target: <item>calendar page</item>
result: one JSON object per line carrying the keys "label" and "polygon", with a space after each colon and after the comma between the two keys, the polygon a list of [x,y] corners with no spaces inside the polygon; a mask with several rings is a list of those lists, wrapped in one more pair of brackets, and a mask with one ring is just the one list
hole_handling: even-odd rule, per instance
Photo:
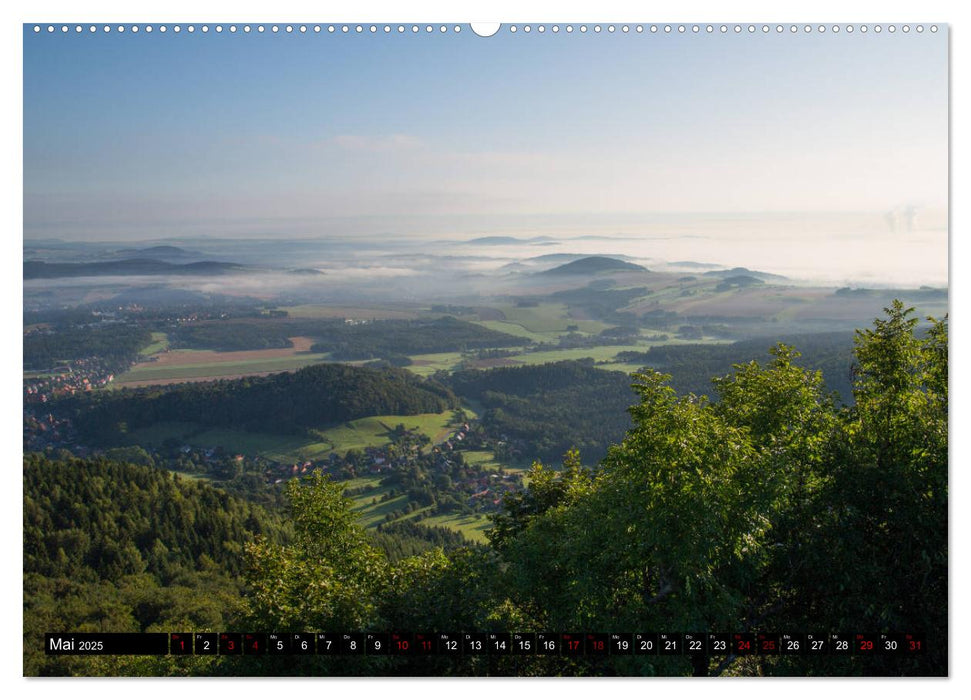
{"label": "calendar page", "polygon": [[22,433],[23,447],[23,676],[595,677],[948,677],[949,27],[947,23],[553,21],[516,23],[267,21],[147,22],[85,21],[82,6],[71,21],[23,23]]}

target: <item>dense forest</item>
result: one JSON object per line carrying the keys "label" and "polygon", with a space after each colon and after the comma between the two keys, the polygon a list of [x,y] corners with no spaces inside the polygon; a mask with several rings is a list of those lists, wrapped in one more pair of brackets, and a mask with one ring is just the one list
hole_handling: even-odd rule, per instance
{"label": "dense forest", "polygon": [[616,359],[623,362],[640,364],[671,375],[670,385],[682,394],[692,393],[699,395],[711,394],[713,389],[711,378],[729,374],[734,364],[767,359],[767,349],[778,341],[798,348],[801,354],[801,365],[809,369],[822,371],[826,390],[837,392],[843,402],[852,402],[853,333],[822,333],[785,335],[775,340],[763,337],[726,344],[691,344],[654,346],[644,352],[626,351],[619,353]]}
{"label": "dense forest", "polygon": [[331,352],[333,359],[352,360],[386,358],[390,356],[459,351],[499,347],[521,346],[524,339],[450,317],[443,317],[436,320],[394,321],[383,321],[354,325],[341,325],[317,336],[318,340],[311,349],[315,352]]}
{"label": "dense forest", "polygon": [[413,354],[462,351],[484,348],[517,346],[524,343],[520,338],[447,316],[436,319],[371,321],[348,323],[341,319],[293,319],[275,316],[251,320],[215,321],[210,320],[181,325],[170,330],[170,339],[175,347],[225,351],[291,347],[290,337],[303,336],[313,338],[315,342],[310,351],[317,353],[330,353],[334,359],[346,361],[376,359]]}
{"label": "dense forest", "polygon": [[292,347],[294,345],[287,335],[299,335],[288,326],[277,321],[255,320],[230,320],[204,321],[179,325],[168,331],[170,345],[177,348],[204,349],[224,352]]}
{"label": "dense forest", "polygon": [[563,361],[541,365],[462,371],[452,375],[448,383],[457,394],[480,403],[487,409],[482,417],[483,424],[490,433],[504,438],[509,445],[509,458],[555,460],[571,448],[578,448],[586,461],[593,463],[604,456],[610,444],[619,441],[631,424],[627,409],[637,400],[626,374],[598,369],[583,361]]}
{"label": "dense forest", "polygon": [[139,350],[152,340],[149,330],[134,326],[119,324],[98,326],[65,326],[54,332],[38,330],[23,335],[23,370],[49,370],[62,363],[88,358],[96,357],[117,368],[127,368],[127,363],[137,356]]}
{"label": "dense forest", "polygon": [[46,657],[42,651],[43,633],[56,630],[89,631],[143,631],[179,629],[218,629],[229,622],[242,593],[243,546],[259,535],[269,542],[285,543],[292,535],[292,525],[282,518],[211,487],[161,470],[101,460],[51,459],[30,453],[23,458],[24,526],[23,538],[25,675],[70,674],[82,661],[60,657]]}
{"label": "dense forest", "polygon": [[99,443],[113,443],[129,431],[168,421],[181,421],[260,432],[293,433],[374,415],[409,415],[440,412],[459,406],[456,397],[446,388],[433,381],[423,380],[405,371],[391,368],[378,370],[337,364],[319,364],[295,371],[267,376],[100,393],[63,399],[60,408],[73,417],[80,434]]}
{"label": "dense forest", "polygon": [[[153,561],[166,562],[168,552],[194,546],[178,532],[202,513],[166,509],[168,499],[206,502],[170,476],[157,477],[175,485],[165,502],[125,493],[135,474],[110,487],[96,464],[69,474],[64,465],[29,457],[25,464],[25,553],[33,556],[25,578],[25,643],[49,629],[210,629],[359,631],[539,631],[848,632],[917,632],[927,636],[924,655],[728,656],[540,656],[386,657],[44,658],[35,645],[25,645],[26,673],[292,675],[838,675],[945,676],[948,672],[948,321],[933,321],[927,333],[915,333],[917,320],[898,302],[874,326],[856,333],[851,405],[841,405],[825,390],[820,372],[803,368],[796,348],[779,343],[766,361],[738,364],[715,382],[717,401],[678,394],[657,371],[636,373],[630,426],[596,468],[584,467],[576,451],[567,452],[560,468],[534,463],[526,489],[505,498],[486,547],[382,545],[359,526],[341,485],[318,473],[288,483],[290,533],[268,521],[226,525],[227,556],[243,547],[241,581],[209,555],[195,555],[197,571],[171,581],[188,589],[183,596],[158,587]],[[561,373],[584,377],[584,367],[548,365],[532,375],[496,374],[490,387],[506,396],[533,395],[553,397]],[[71,541],[112,533],[119,555],[102,560],[91,545],[78,563]],[[115,563],[90,589],[44,574]],[[470,372],[459,379],[487,396],[483,377]],[[211,506],[243,515],[232,499]],[[384,537],[420,538],[424,533],[390,531]]]}

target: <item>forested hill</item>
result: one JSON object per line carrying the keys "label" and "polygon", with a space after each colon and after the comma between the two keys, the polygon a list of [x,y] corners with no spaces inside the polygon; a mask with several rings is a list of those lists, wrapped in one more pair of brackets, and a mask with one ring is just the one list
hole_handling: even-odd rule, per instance
{"label": "forested hill", "polygon": [[124,325],[107,325],[100,327],[83,325],[61,328],[54,332],[36,331],[23,335],[23,370],[45,370],[53,368],[59,363],[74,361],[85,358],[98,357],[110,367],[126,368],[141,348],[151,343],[151,334],[147,329]]}
{"label": "forested hill", "polygon": [[42,261],[30,260],[23,263],[23,279],[83,277],[96,276],[164,275],[216,275],[242,272],[248,270],[244,266],[229,262],[205,261],[183,264],[176,264],[154,259],[136,259],[114,261],[77,263],[47,263]]}
{"label": "forested hill", "polygon": [[763,362],[769,358],[768,350],[779,342],[792,346],[800,353],[799,364],[805,368],[822,371],[827,391],[836,391],[844,402],[849,403],[853,401],[851,373],[853,362],[854,336],[847,331],[808,334],[791,334],[776,338],[756,338],[724,345],[702,344],[655,346],[644,352],[625,351],[616,356],[619,361],[641,364],[671,376],[671,386],[682,394],[711,395],[715,394],[711,379],[731,373],[733,364],[743,364],[754,360]]}
{"label": "forested hill", "polygon": [[441,412],[459,405],[458,399],[449,390],[433,381],[423,380],[406,371],[391,368],[379,370],[335,364],[320,364],[289,373],[212,382],[98,393],[91,396],[65,400],[64,405],[84,438],[110,441],[124,432],[166,421],[196,422],[202,425],[291,434],[374,415],[410,415]]}
{"label": "forested hill", "polygon": [[601,370],[581,361],[564,361],[540,365],[457,372],[450,378],[450,386],[457,394],[481,402],[487,410],[482,420],[487,428],[498,436],[507,436],[512,445],[514,459],[558,461],[568,449],[577,448],[587,463],[601,459],[610,444],[619,441],[631,424],[627,409],[638,401],[629,376],[623,373]]}
{"label": "forested hill", "polygon": [[598,256],[591,256],[562,265],[540,273],[544,275],[570,275],[593,274],[608,271],[639,271],[646,272],[647,268],[642,266],[608,257]]}
{"label": "forested hill", "polygon": [[147,572],[166,584],[180,568],[195,569],[206,560],[218,565],[223,572],[239,575],[243,545],[261,534],[276,542],[285,539],[282,519],[254,505],[205,484],[180,477],[163,470],[102,460],[51,460],[39,454],[27,454],[23,464],[24,510],[24,572],[88,582]]}
{"label": "forested hill", "polygon": [[244,548],[259,539],[282,545],[292,540],[293,524],[246,501],[204,484],[151,468],[102,460],[54,460],[32,453],[23,460],[24,675],[129,675],[145,671],[116,669],[116,664],[132,657],[57,657],[43,654],[44,633],[58,630],[128,632],[223,629],[233,626],[242,589],[239,579],[245,561]]}

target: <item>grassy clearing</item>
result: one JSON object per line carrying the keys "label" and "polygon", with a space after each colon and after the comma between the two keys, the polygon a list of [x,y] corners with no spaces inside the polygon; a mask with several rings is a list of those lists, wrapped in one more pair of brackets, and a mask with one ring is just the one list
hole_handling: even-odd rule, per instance
{"label": "grassy clearing", "polygon": [[580,320],[570,317],[568,308],[565,304],[549,303],[541,303],[536,306],[523,307],[512,305],[498,307],[505,317],[505,323],[512,324],[530,333],[568,333],[568,326],[576,326],[580,332],[595,334],[611,326],[596,320]]}
{"label": "grassy clearing", "polygon": [[151,332],[151,343],[139,351],[139,356],[146,357],[157,354],[169,348],[169,342],[167,334],[163,332]]}
{"label": "grassy clearing", "polygon": [[496,460],[493,452],[489,450],[479,450],[477,451],[464,451],[461,453],[466,463],[470,465],[480,465],[484,470],[495,471],[502,467],[508,471],[517,471],[507,467]]}
{"label": "grassy clearing", "polygon": [[450,431],[449,424],[452,418],[453,412],[448,411],[441,413],[421,414],[409,416],[378,416],[359,419],[339,426],[316,432],[322,440],[333,444],[336,451],[343,452],[349,449],[362,449],[366,447],[377,447],[390,442],[390,431],[400,423],[406,428],[428,436],[434,444],[443,441]]}
{"label": "grassy clearing", "polygon": [[514,323],[531,332],[566,332],[566,326],[575,324],[567,314],[567,307],[563,304],[542,303],[536,306],[522,306],[508,305],[499,307],[507,322]]}
{"label": "grassy clearing", "polygon": [[620,371],[629,374],[637,372],[643,368],[643,365],[636,363],[618,363],[612,363],[597,365],[597,369],[602,369],[610,371]]}
{"label": "grassy clearing", "polygon": [[545,342],[554,341],[563,333],[559,332],[547,332],[541,333],[528,330],[521,325],[510,321],[478,321],[477,323],[489,329],[520,337],[530,341],[539,342]]}
{"label": "grassy clearing", "polygon": [[[386,515],[402,509],[408,504],[407,494],[402,494],[383,502],[380,499],[387,493],[388,489],[380,489],[355,499],[355,504],[351,509],[357,516],[359,524],[366,528],[373,528],[382,523],[386,522]],[[376,504],[371,502],[376,499]]]}
{"label": "grassy clearing", "polygon": [[412,355],[410,358],[413,364],[405,368],[417,375],[424,377],[429,376],[437,371],[442,370],[452,372],[462,360],[462,354],[457,352],[451,352],[447,353],[439,353]]}
{"label": "grassy clearing", "polygon": [[349,450],[383,446],[390,442],[389,431],[400,423],[428,436],[433,442],[440,442],[448,435],[453,412],[447,411],[439,414],[397,415],[367,417],[323,430],[313,431],[312,435],[281,435],[219,428],[205,429],[195,423],[160,423],[128,434],[127,444],[157,447],[168,438],[173,438],[182,443],[201,448],[220,447],[230,452],[264,457],[282,462],[321,459],[333,452],[344,453]]}
{"label": "grassy clearing", "polygon": [[492,523],[486,515],[481,515],[478,519],[473,515],[449,514],[447,515],[436,515],[428,517],[421,521],[422,525],[433,527],[438,526],[445,527],[459,532],[472,541],[484,543],[487,541],[486,532],[491,529]]}

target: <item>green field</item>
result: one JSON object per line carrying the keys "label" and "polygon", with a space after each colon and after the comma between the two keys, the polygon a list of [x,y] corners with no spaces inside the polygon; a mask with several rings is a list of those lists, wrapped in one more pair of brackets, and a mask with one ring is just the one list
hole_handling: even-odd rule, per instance
{"label": "green field", "polygon": [[[390,491],[390,487],[380,487],[380,477],[363,477],[340,483],[347,489],[369,486],[377,487],[373,491],[351,497],[352,511],[357,515],[358,521],[364,528],[375,528],[386,521],[387,514],[404,509],[408,502],[406,494],[401,494],[389,500],[381,502],[382,497]],[[431,527],[445,527],[459,532],[469,539],[478,542],[486,542],[485,532],[491,527],[491,521],[484,515],[477,519],[472,515],[450,514],[425,517],[420,524]],[[431,506],[414,511],[396,520],[396,522],[415,518],[421,513],[430,511]]]}
{"label": "green field", "polygon": [[449,424],[452,420],[453,412],[448,411],[441,413],[421,414],[409,416],[378,416],[359,419],[331,428],[316,432],[322,441],[335,445],[330,451],[344,452],[349,449],[380,446],[390,442],[389,431],[400,423],[406,428],[428,436],[433,444],[443,441],[450,431]]}
{"label": "green field", "polygon": [[628,374],[635,372],[637,372],[643,368],[643,365],[635,363],[628,363],[613,362],[605,364],[597,365],[597,368],[610,371],[619,371]]}
{"label": "green field", "polygon": [[518,355],[508,358],[527,364],[541,364],[549,362],[556,362],[566,360],[577,360],[585,358],[593,358],[596,362],[613,360],[617,353],[624,351],[632,351],[643,352],[648,348],[642,345],[612,345],[610,346],[600,346],[588,348],[576,348],[531,352]]}
{"label": "green field", "polygon": [[312,435],[282,435],[226,429],[202,429],[194,423],[161,423],[129,433],[126,444],[158,447],[167,437],[198,448],[211,448],[220,447],[230,452],[255,456],[261,456],[281,462],[320,459],[333,452],[344,453],[348,450],[383,446],[390,442],[389,431],[400,423],[427,436],[435,443],[443,440],[449,431],[448,425],[452,418],[452,410],[439,414],[432,414],[376,416],[354,420],[339,426],[317,431]]}
{"label": "green field", "polygon": [[414,364],[407,366],[406,369],[420,376],[429,376],[440,370],[449,371],[453,371],[456,367],[463,359],[462,354],[457,352],[450,352],[446,353],[439,353],[412,355],[410,358]]}
{"label": "green field", "polygon": [[[382,502],[381,498],[388,493],[391,487],[379,487],[375,491],[351,498],[353,504],[351,509],[357,516],[358,521],[364,528],[373,528],[382,523],[386,522],[386,515],[397,510],[402,510],[408,503],[407,494],[401,494],[389,500]],[[374,483],[378,484],[377,478]],[[374,500],[378,501],[372,504]]]}
{"label": "green field", "polygon": [[480,466],[484,469],[490,471],[496,471],[501,467],[507,472],[524,471],[501,463],[496,460],[493,452],[489,450],[478,450],[474,451],[470,450],[461,452],[466,464]]}
{"label": "green field", "polygon": [[169,342],[167,334],[162,332],[151,332],[151,343],[139,351],[139,356],[146,357],[162,352],[169,347]]}
{"label": "green field", "polygon": [[[136,382],[172,382],[202,378],[228,377],[297,370],[305,366],[329,361],[329,353],[312,353],[273,358],[259,358],[228,362],[224,360],[198,361],[200,355],[207,351],[185,351],[187,358],[186,364],[167,364],[154,367],[149,363],[137,366],[130,371],[116,377],[114,384],[122,384]],[[229,354],[212,352],[213,356]],[[191,361],[187,361],[190,353],[193,357]],[[181,351],[170,351],[176,353]]]}
{"label": "green field", "polygon": [[480,325],[493,330],[524,338],[526,340],[537,342],[546,342],[555,341],[563,332],[547,332],[541,333],[528,330],[521,325],[510,321],[475,321]]}
{"label": "green field", "polygon": [[567,326],[577,326],[580,332],[589,333],[598,333],[611,325],[600,321],[590,320],[578,320],[570,317],[568,308],[565,304],[553,303],[541,303],[536,306],[528,306],[524,307],[512,305],[497,307],[503,313],[506,322],[519,326],[525,330],[534,333],[567,332]]}
{"label": "green field", "polygon": [[422,525],[433,527],[437,526],[444,527],[460,532],[468,539],[477,542],[486,543],[486,532],[492,528],[492,522],[486,515],[482,515],[477,519],[475,515],[448,514],[449,515],[436,515],[427,517],[421,521]]}

